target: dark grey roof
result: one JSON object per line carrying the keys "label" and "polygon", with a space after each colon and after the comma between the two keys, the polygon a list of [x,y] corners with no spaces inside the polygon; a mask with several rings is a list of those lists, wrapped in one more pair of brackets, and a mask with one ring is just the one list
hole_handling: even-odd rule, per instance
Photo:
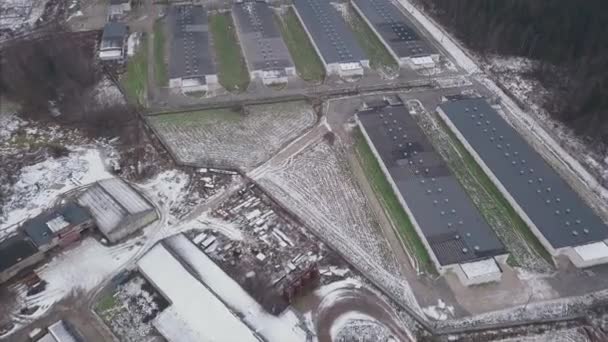
{"label": "dark grey roof", "polygon": [[108,22],[104,27],[102,38],[103,41],[115,40],[121,42],[126,38],[127,34],[127,27],[125,24],[117,22]]}
{"label": "dark grey roof", "polygon": [[24,234],[20,233],[0,242],[0,273],[13,266],[22,260],[36,253],[37,249],[34,245]]}
{"label": "dark grey roof", "polygon": [[354,34],[350,29],[338,10],[332,6],[328,0],[294,0],[294,5],[303,21],[304,26],[311,35],[324,60],[327,64],[340,63],[357,62],[368,59],[356,40]]}
{"label": "dark grey roof", "polygon": [[23,226],[24,231],[34,243],[38,247],[48,244],[52,239],[54,235],[52,231],[51,231],[46,223],[60,216],[62,216],[64,220],[72,225],[77,225],[92,219],[92,218],[88,211],[74,203],[70,202],[68,204],[48,211],[37,216],[27,221]]}
{"label": "dark grey roof", "polygon": [[216,74],[216,67],[213,60],[209,38],[209,32],[207,12],[202,6],[182,5],[176,5],[169,8],[168,16],[169,26],[172,34],[169,67],[170,78],[192,78]]}
{"label": "dark grey roof", "polygon": [[506,253],[504,247],[491,228],[482,217],[458,181],[440,156],[434,149],[404,105],[372,109],[358,113],[358,117],[373,144],[424,234],[440,264],[445,265],[470,261]]}
{"label": "dark grey roof", "polygon": [[427,42],[422,40],[416,31],[411,21],[392,3],[388,0],[353,0],[355,4],[359,7],[365,16],[375,29],[398,57],[424,56],[436,52]]}
{"label": "dark grey roof", "polygon": [[129,0],[110,0],[110,4],[113,5],[119,5],[123,4],[128,3],[131,1]]}
{"label": "dark grey roof", "polygon": [[266,2],[246,2],[233,5],[233,12],[237,26],[239,30],[239,37],[250,71],[263,70],[282,69],[295,66],[294,65],[288,50],[281,36],[271,10]]}
{"label": "dark grey roof", "polygon": [[608,229],[594,212],[579,197],[557,173],[484,99],[470,99],[445,103],[439,106],[471,146],[554,248],[579,245],[606,239],[608,235]]}

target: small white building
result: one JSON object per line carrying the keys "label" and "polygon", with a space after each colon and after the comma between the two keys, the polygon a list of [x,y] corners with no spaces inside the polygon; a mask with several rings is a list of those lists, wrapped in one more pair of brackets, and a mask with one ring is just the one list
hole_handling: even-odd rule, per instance
{"label": "small white building", "polygon": [[104,28],[101,41],[99,47],[99,51],[98,55],[100,60],[107,61],[120,61],[126,56],[126,44],[128,36],[128,29],[125,24],[114,22],[108,22]]}
{"label": "small white building", "polygon": [[131,11],[132,6],[131,5],[131,0],[110,0],[109,10],[108,17],[111,19],[117,18],[122,16],[126,14]]}
{"label": "small white building", "polygon": [[123,238],[148,225],[158,219],[158,215],[153,206],[129,185],[123,181],[117,178],[112,178],[97,182],[78,197],[78,203],[89,210],[99,230],[109,241],[113,243]]}

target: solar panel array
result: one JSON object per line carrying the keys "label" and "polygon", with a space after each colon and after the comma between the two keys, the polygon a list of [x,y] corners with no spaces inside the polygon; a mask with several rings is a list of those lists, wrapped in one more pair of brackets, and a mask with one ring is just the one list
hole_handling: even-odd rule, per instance
{"label": "solar panel array", "polygon": [[445,103],[439,106],[470,145],[544,236],[554,248],[580,245],[608,239],[608,228],[593,211],[537,152],[483,99],[467,99]]}
{"label": "solar panel array", "polygon": [[171,42],[171,48],[169,64],[169,70],[170,78],[190,78],[200,76],[216,74],[216,68],[213,62],[210,51],[207,13],[202,6],[182,5],[170,6],[169,13],[169,20],[172,37]]}
{"label": "solar panel array", "polygon": [[246,2],[233,5],[233,13],[238,26],[241,45],[244,50],[246,59],[250,70],[263,70],[282,69],[294,66],[292,59],[286,46],[282,39],[271,10],[267,3],[258,1],[254,2]]}
{"label": "solar panel array", "polygon": [[447,265],[466,262],[497,255],[505,254],[505,249],[491,228],[482,217],[467,194],[441,157],[434,149],[404,105],[368,109],[358,113],[358,117],[402,197],[407,204],[436,257],[441,265]]}
{"label": "solar panel array", "polygon": [[354,35],[341,15],[336,8],[334,8],[328,0],[294,0],[294,4],[307,30],[311,35],[314,42],[321,54],[324,61],[328,64],[357,62],[368,59],[359,45]]}
{"label": "solar panel array", "polygon": [[435,52],[426,41],[423,41],[413,27],[414,27],[410,20],[393,4],[388,0],[353,0],[367,19],[374,27],[384,40],[399,58],[429,55]]}

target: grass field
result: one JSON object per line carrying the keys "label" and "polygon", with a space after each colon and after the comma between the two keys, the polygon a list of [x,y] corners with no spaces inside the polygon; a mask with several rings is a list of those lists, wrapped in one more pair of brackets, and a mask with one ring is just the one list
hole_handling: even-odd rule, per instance
{"label": "grass field", "polygon": [[436,276],[437,272],[426,249],[411,222],[407,214],[400,204],[371,149],[367,143],[362,133],[357,129],[355,136],[355,144],[357,156],[377,197],[380,201],[390,219],[397,228],[400,235],[410,254],[417,259],[420,271]]}
{"label": "grass field", "polygon": [[359,43],[366,53],[370,58],[370,67],[374,69],[381,69],[395,71],[398,69],[398,64],[376,35],[367,24],[359,15],[354,8],[349,7],[350,16],[347,21],[353,30]]}
{"label": "grass field", "polygon": [[108,311],[114,308],[118,305],[118,301],[117,300],[114,296],[112,292],[98,301],[95,306],[95,311],[102,316]]}
{"label": "grass field", "polygon": [[166,52],[165,41],[166,43],[165,37],[164,22],[160,20],[156,20],[154,27],[154,43],[155,65],[155,70],[156,82],[159,87],[163,87],[168,85],[168,77],[167,66],[165,62],[165,50]]}
{"label": "grass field", "polygon": [[129,103],[145,105],[147,96],[148,68],[148,57],[147,50],[148,38],[146,35],[142,35],[141,42],[135,55],[128,60],[126,73],[121,77],[121,83],[125,90]]}
{"label": "grass field", "polygon": [[289,8],[286,15],[280,17],[275,15],[275,17],[281,31],[282,36],[288,48],[293,59],[298,73],[301,78],[308,81],[315,81],[319,82],[323,80],[325,76],[325,71],[322,63],[299,20],[292,8]]}
{"label": "grass field", "polygon": [[235,27],[230,14],[224,13],[209,16],[210,33],[211,31],[218,67],[218,72],[219,83],[226,89],[230,91],[245,91],[250,81],[249,75],[236,33]]}
{"label": "grass field", "polygon": [[[462,159],[462,166],[457,166],[452,163],[452,168],[459,177],[462,183],[462,177],[472,176],[490,199],[483,202],[489,202],[494,204],[490,206],[478,206],[480,210],[485,217],[490,220],[497,216],[507,220],[508,225],[514,228],[517,232],[535,252],[551,265],[554,265],[550,254],[543,246],[527,225],[509,203],[487,175],[454,134],[442,121],[438,120],[440,128],[445,132],[449,138],[450,142]],[[516,257],[511,259],[517,259]]]}

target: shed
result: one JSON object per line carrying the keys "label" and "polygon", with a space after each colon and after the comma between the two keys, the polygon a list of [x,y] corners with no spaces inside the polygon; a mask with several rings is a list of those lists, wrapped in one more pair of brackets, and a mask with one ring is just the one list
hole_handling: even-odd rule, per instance
{"label": "shed", "polygon": [[108,15],[109,19],[113,19],[122,16],[131,11],[132,6],[131,5],[131,0],[110,0],[109,9]]}
{"label": "shed", "polygon": [[108,22],[104,27],[99,49],[99,58],[102,60],[118,60],[124,57],[125,44],[128,36],[128,28],[125,24],[116,22]]}
{"label": "shed", "polygon": [[19,233],[8,238],[0,242],[0,284],[8,280],[25,268],[36,263],[42,259],[43,254],[39,252],[29,238],[24,233]]}
{"label": "shed", "polygon": [[92,218],[88,211],[72,201],[62,206],[52,209],[29,220],[23,226],[24,231],[38,249],[47,250],[57,244],[61,238],[75,232],[80,232],[85,229],[89,228],[92,223]]}
{"label": "shed", "polygon": [[120,179],[116,178],[112,178],[97,182],[81,195],[78,199],[79,204],[89,209],[96,224],[101,233],[111,242],[115,242],[140,229],[156,220],[158,216],[153,206],[129,185]]}

